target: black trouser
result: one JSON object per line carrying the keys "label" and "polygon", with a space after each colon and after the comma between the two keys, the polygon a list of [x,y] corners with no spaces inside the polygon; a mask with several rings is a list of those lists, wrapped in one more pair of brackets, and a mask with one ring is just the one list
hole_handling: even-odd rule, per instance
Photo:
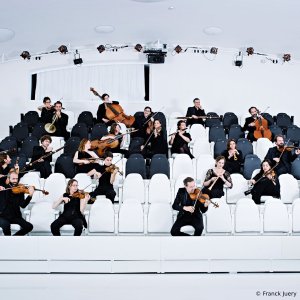
{"label": "black trouser", "polygon": [[201,236],[204,227],[203,224],[202,214],[198,214],[196,215],[185,212],[182,216],[180,213],[172,227],[171,231],[171,235],[174,236],[189,236],[189,234],[180,231],[181,227],[185,226],[186,225],[190,225],[195,228],[194,236]]}
{"label": "black trouser", "polygon": [[99,195],[104,195],[114,203],[114,198],[115,200],[116,193],[113,188],[107,187],[99,186],[91,193],[90,194],[91,197],[94,198]]}
{"label": "black trouser", "polygon": [[68,217],[61,215],[60,214],[59,218],[54,221],[51,225],[51,231],[54,236],[60,236],[60,228],[65,225],[68,224],[72,225],[73,226],[75,230],[74,232],[74,236],[80,236],[82,232],[83,228],[83,220],[79,217]]}
{"label": "black trouser", "polygon": [[252,198],[256,204],[260,204],[261,202],[261,196],[272,196],[277,198],[281,197],[280,196],[274,185],[271,180],[264,180],[254,185],[254,186],[251,191],[252,197]]}
{"label": "black trouser", "polygon": [[10,236],[11,234],[11,224],[16,224],[20,226],[22,228],[13,235],[19,236],[21,236],[25,235],[31,231],[32,231],[33,227],[33,225],[22,218],[11,218],[5,219],[7,218],[0,217],[0,227],[2,228],[4,236],[5,235]]}

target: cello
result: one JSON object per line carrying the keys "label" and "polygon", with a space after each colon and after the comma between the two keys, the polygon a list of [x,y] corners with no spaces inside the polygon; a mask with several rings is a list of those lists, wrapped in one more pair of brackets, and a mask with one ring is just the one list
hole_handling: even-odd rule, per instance
{"label": "cello", "polygon": [[268,127],[268,121],[260,115],[260,114],[259,110],[258,113],[256,117],[256,120],[254,121],[255,125],[254,137],[257,139],[262,138],[266,138],[270,140],[272,140],[272,133],[270,129]]}
{"label": "cello", "polygon": [[[125,127],[131,127],[135,120],[135,118],[134,117],[129,115],[129,116],[125,114],[121,105],[107,102],[105,102],[106,114],[107,119],[117,122],[123,123],[127,126]],[[97,96],[103,100],[102,98],[96,90],[92,87],[91,86],[90,91],[96,96]]]}

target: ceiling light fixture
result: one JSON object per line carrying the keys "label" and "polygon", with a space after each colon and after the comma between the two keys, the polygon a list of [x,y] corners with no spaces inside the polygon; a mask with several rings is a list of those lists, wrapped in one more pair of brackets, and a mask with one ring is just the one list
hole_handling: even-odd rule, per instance
{"label": "ceiling light fixture", "polygon": [[248,56],[255,54],[254,53],[254,48],[252,47],[248,47],[246,50]]}
{"label": "ceiling light fixture", "polygon": [[63,45],[61,45],[58,49],[58,50],[61,54],[65,54],[69,52],[68,51],[67,46]]}
{"label": "ceiling light fixture", "polygon": [[25,59],[30,60],[31,56],[29,52],[27,51],[23,51],[20,56],[25,60]]}
{"label": "ceiling light fixture", "polygon": [[97,47],[98,52],[101,53],[105,51],[106,49],[104,45],[101,45]]}
{"label": "ceiling light fixture", "polygon": [[141,52],[143,48],[141,44],[136,44],[134,48],[137,52]]}
{"label": "ceiling light fixture", "polygon": [[174,49],[174,50],[177,54],[181,53],[183,49],[182,48],[180,45],[177,45]]}
{"label": "ceiling light fixture", "polygon": [[284,54],[283,57],[283,62],[287,62],[291,60],[291,55],[289,54]]}
{"label": "ceiling light fixture", "polygon": [[218,52],[218,48],[214,47],[213,46],[210,50],[211,55],[212,54],[215,54],[215,56]]}

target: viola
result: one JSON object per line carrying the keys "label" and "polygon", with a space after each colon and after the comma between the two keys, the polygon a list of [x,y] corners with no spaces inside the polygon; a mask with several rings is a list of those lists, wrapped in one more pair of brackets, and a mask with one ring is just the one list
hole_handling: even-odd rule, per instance
{"label": "viola", "polygon": [[255,121],[254,120],[255,126],[254,137],[257,139],[262,138],[266,138],[270,140],[272,139],[272,133],[270,129],[268,128],[268,124],[267,120],[260,115],[257,115],[257,117]]}
{"label": "viola", "polygon": [[196,201],[200,201],[201,203],[205,203],[207,201],[211,202],[215,208],[218,208],[219,206],[219,204],[215,202],[213,202],[210,198],[208,194],[203,194],[201,190],[202,189],[196,188],[193,193],[190,193],[189,195],[191,199],[191,200]]}
{"label": "viola", "polygon": [[[131,127],[135,120],[135,118],[134,117],[129,115],[129,116],[125,114],[121,105],[112,103],[105,103],[106,113],[106,115],[107,119],[112,120],[116,122],[124,123],[126,126],[127,127]],[[90,91],[92,91],[94,95],[99,97],[102,99],[98,92],[93,88],[91,86]]]}
{"label": "viola", "polygon": [[[7,189],[11,189],[14,194],[19,194],[23,193],[25,194],[29,194],[29,186],[21,184],[18,185],[14,187],[10,188]],[[32,186],[34,190],[35,191],[39,191],[43,193],[44,195],[48,195],[49,193],[50,192],[43,190],[34,188],[36,187],[34,186]]]}
{"label": "viola", "polygon": [[114,164],[111,165],[105,168],[105,171],[109,173],[113,173],[116,169],[120,175],[123,175],[123,171],[122,173],[119,169],[119,167],[118,167]]}

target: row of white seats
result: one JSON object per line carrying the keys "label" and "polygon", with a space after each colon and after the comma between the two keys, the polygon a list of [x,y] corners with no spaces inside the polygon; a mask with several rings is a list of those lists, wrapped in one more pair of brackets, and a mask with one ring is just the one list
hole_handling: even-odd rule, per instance
{"label": "row of white seats", "polygon": [[[210,205],[208,210],[204,215],[204,235],[216,234],[223,235],[241,234],[243,235],[262,234],[266,235],[271,234],[275,235],[282,234],[294,234],[296,235],[300,233],[300,199],[294,202],[292,206],[291,212],[289,212],[286,206],[278,199],[271,199],[267,200],[263,207],[255,204],[251,199],[245,198],[239,199],[233,211],[223,198],[212,200],[219,204],[218,209]],[[109,199],[100,196],[85,214],[88,223],[87,234],[91,235],[96,234],[169,234],[172,226],[174,222],[175,216],[169,203],[153,203],[146,207],[134,200],[125,202],[120,205],[119,211],[115,211],[114,206]],[[50,225],[55,219],[57,215],[57,211],[53,210],[50,203],[46,202],[40,202],[34,204],[32,208],[26,212],[27,220],[33,224],[34,228],[32,234],[50,234]],[[66,225],[61,228],[63,233],[73,234],[73,227],[70,225]],[[192,233],[190,226],[186,226],[183,231]]]}

